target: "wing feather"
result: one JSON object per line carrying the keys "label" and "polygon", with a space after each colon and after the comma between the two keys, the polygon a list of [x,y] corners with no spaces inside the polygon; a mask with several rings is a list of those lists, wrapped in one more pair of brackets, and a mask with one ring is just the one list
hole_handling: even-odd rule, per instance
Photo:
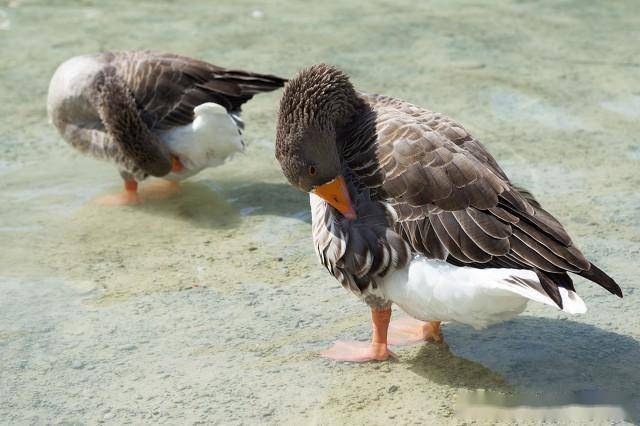
{"label": "wing feather", "polygon": [[[360,139],[351,142],[355,146],[366,147],[359,152],[368,152],[366,156],[353,153],[347,158],[349,166],[357,174],[366,169],[368,174],[363,181],[381,201],[389,202],[398,216],[394,228],[414,252],[428,257],[444,259],[455,264],[481,268],[492,267],[534,270],[540,277],[541,284],[556,303],[562,303],[557,286],[571,289],[573,285],[566,272],[584,273],[592,266],[573,245],[569,236],[560,223],[539,204],[529,192],[514,186],[489,152],[460,125],[447,117],[391,98],[362,94],[372,109],[363,125],[356,133]],[[373,143],[377,147],[374,151],[367,148]]]}
{"label": "wing feather", "polygon": [[403,267],[410,261],[411,253],[408,244],[393,230],[391,214],[383,204],[369,200],[368,191],[356,192],[352,181],[347,181],[350,183],[358,219],[354,221],[347,220],[321,199],[314,195],[310,196],[312,211],[312,232],[317,254],[321,262],[330,273],[340,281],[342,285],[361,297],[370,289],[377,287],[377,279],[386,275],[390,270]]}
{"label": "wing feather", "polygon": [[184,56],[146,51],[127,51],[113,54],[112,64],[116,67],[119,76],[125,81],[134,95],[148,125],[156,131],[190,123],[194,120],[193,109],[202,103],[213,102],[225,107],[229,112],[239,112],[241,105],[250,99],[257,93],[271,91],[283,86],[286,80],[279,77],[238,70],[230,70]]}

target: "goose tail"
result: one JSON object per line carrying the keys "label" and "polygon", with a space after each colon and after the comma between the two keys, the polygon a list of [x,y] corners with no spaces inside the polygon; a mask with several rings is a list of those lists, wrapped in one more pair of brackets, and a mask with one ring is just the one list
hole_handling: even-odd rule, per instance
{"label": "goose tail", "polygon": [[523,277],[518,275],[512,275],[502,281],[503,288],[531,300],[561,309],[563,311],[570,314],[581,314],[586,312],[587,308],[585,303],[575,291],[567,289],[563,287],[556,287],[558,291],[558,296],[562,303],[557,303],[546,291],[538,275],[534,277],[530,276]]}
{"label": "goose tail", "polygon": [[622,291],[618,284],[609,276],[595,265],[592,262],[590,270],[580,272],[579,275],[591,281],[596,283],[604,288],[613,294],[621,298],[623,297]]}

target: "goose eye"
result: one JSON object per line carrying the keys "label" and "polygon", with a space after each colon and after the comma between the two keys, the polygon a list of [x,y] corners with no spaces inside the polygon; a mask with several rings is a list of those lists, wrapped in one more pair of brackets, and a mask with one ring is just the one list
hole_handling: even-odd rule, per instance
{"label": "goose eye", "polygon": [[313,166],[309,166],[308,171],[308,172],[310,176],[314,176],[316,173],[317,172],[315,167]]}

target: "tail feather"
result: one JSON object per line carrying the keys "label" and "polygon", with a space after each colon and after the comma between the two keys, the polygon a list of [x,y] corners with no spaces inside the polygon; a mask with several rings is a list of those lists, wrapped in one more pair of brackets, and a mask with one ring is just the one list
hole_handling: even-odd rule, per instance
{"label": "tail feather", "polygon": [[552,273],[544,271],[535,270],[542,287],[550,298],[557,304],[560,309],[563,309],[563,300],[560,289],[564,289],[575,293],[575,288],[571,279],[567,273]]}
{"label": "tail feather", "polygon": [[558,286],[575,292],[576,291],[572,280],[570,276],[566,273],[553,273],[545,272],[546,275]]}
{"label": "tail feather", "polygon": [[564,308],[562,308],[563,311],[572,314],[581,314],[586,312],[587,310],[586,304],[584,302],[576,292],[572,291],[566,289],[561,287],[559,290],[561,294],[563,302]]}
{"label": "tail feather", "polygon": [[560,309],[563,309],[563,303],[562,298],[560,292],[560,287],[548,276],[544,272],[536,271],[537,275],[539,279],[540,284],[546,293]]}
{"label": "tail feather", "polygon": [[288,80],[274,75],[264,74],[260,74],[251,72],[236,70],[227,70],[224,74],[217,76],[215,80],[229,80],[239,85],[242,91],[242,94],[256,94],[262,92],[267,92],[275,90],[284,86],[287,81]]}
{"label": "tail feather", "polygon": [[[504,281],[506,285],[505,289],[534,301],[548,305],[558,307],[563,311],[572,314],[578,314],[585,313],[587,310],[585,303],[575,292],[562,287],[553,286],[557,291],[557,296],[560,301],[560,303],[549,295],[538,274],[538,280],[513,275]],[[545,279],[550,280],[546,276]]]}
{"label": "tail feather", "polygon": [[580,272],[579,275],[589,280],[598,284],[613,294],[621,298],[623,297],[622,291],[618,284],[609,276],[592,263],[589,270]]}

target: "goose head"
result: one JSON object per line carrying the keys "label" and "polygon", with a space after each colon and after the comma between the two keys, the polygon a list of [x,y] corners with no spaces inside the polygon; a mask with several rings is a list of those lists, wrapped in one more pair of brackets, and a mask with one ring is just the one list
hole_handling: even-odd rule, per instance
{"label": "goose head", "polygon": [[324,64],[318,64],[302,70],[285,86],[279,109],[276,139],[276,157],[288,181],[295,187],[305,192],[310,192],[320,197],[349,219],[355,219],[356,216],[344,178],[341,174],[342,166],[336,137],[337,129],[346,124],[355,113],[359,100],[356,91],[346,75],[335,67]]}

